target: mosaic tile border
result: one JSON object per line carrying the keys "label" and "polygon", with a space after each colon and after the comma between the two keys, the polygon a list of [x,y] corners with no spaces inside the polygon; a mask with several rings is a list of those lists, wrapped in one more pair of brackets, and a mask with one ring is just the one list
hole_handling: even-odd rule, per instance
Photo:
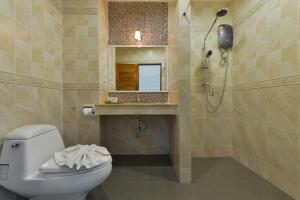
{"label": "mosaic tile border", "polygon": [[262,88],[278,87],[283,86],[291,85],[300,84],[300,75],[296,75],[294,76],[284,77],[276,78],[268,80],[259,81],[250,83],[246,83],[232,86],[234,91],[242,90],[246,90]]}
{"label": "mosaic tile border", "polygon": [[76,8],[68,7],[64,7],[63,10],[63,14],[70,15],[98,15],[98,13],[99,13],[97,8]]}
{"label": "mosaic tile border", "polygon": [[[226,86],[226,90],[230,90],[234,91],[245,90],[255,89],[264,88],[277,87],[291,85],[300,84],[300,75],[294,75],[296,76],[283,77],[266,80],[258,81],[250,83],[244,83],[236,85],[230,86],[232,85]],[[198,86],[200,85],[196,86],[191,86],[191,92],[201,92],[202,90],[202,86]],[[213,86],[216,92],[217,91],[222,91],[222,86]]]}
{"label": "mosaic tile border", "polygon": [[[191,86],[191,92],[203,92],[203,86]],[[213,86],[215,92],[219,92],[223,91],[223,86]],[[225,91],[225,92],[228,91],[232,91],[233,87],[230,85],[228,86],[226,86]]]}
{"label": "mosaic tile border", "polygon": [[190,85],[191,81],[187,79],[183,80],[178,80],[172,83],[170,83],[169,88],[169,90],[174,90],[180,88],[184,88],[189,87],[190,89]]}
{"label": "mosaic tile border", "polygon": [[37,87],[44,88],[57,89],[61,89],[63,88],[63,84],[60,82],[45,80],[32,77],[22,76],[22,75],[4,72],[0,72],[0,83],[7,83],[21,85]]}
{"label": "mosaic tile border", "polygon": [[108,90],[106,85],[102,84],[94,83],[64,83],[63,85],[63,89],[66,90],[95,90],[106,91]]}
{"label": "mosaic tile border", "polygon": [[63,85],[63,89],[66,90],[93,90],[97,89],[97,91],[100,87],[98,83],[64,83]]}
{"label": "mosaic tile border", "polygon": [[168,92],[109,92],[108,95],[110,97],[118,97],[119,101],[119,103],[168,103]]}

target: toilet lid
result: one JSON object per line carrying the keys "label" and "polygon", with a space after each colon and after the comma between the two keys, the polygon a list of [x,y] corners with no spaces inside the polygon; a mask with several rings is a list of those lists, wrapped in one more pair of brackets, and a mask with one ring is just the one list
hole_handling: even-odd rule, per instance
{"label": "toilet lid", "polygon": [[54,158],[52,158],[50,159],[40,167],[39,171],[42,173],[47,174],[64,173],[68,173],[81,172],[81,173],[85,171],[90,171],[98,169],[102,167],[104,167],[108,164],[112,162],[112,160],[108,161],[109,162],[102,163],[102,164],[89,169],[87,169],[83,167],[82,168],[78,170],[74,168],[72,168],[72,169],[66,166],[58,166],[55,161]]}

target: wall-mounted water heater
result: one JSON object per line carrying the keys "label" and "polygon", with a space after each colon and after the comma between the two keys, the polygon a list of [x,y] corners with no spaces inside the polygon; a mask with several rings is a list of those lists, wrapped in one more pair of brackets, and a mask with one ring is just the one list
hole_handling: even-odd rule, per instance
{"label": "wall-mounted water heater", "polygon": [[233,29],[231,25],[223,24],[218,27],[218,40],[219,48],[224,49],[229,49],[233,47]]}

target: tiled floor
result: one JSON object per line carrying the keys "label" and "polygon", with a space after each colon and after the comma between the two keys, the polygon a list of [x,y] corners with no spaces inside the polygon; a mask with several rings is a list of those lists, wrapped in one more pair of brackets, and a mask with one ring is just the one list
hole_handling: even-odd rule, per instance
{"label": "tiled floor", "polygon": [[175,175],[171,166],[154,166],[150,164],[143,166],[125,166],[119,165],[114,167],[111,175],[106,182],[92,191],[88,196],[87,200],[293,200],[288,196],[237,162],[229,158],[221,159],[193,159],[193,180],[192,184],[181,184],[177,182]]}

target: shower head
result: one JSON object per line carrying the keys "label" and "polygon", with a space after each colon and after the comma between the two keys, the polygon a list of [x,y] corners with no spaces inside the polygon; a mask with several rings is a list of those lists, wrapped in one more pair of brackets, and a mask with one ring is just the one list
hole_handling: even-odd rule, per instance
{"label": "shower head", "polygon": [[225,16],[228,12],[228,9],[226,8],[222,8],[221,10],[220,8],[216,14],[217,17],[221,17]]}
{"label": "shower head", "polygon": [[226,8],[222,8],[218,10],[216,14],[216,16],[210,28],[205,37],[203,45],[203,49],[205,49],[206,40],[209,34],[212,30],[212,29],[217,21],[219,17],[223,17],[224,16],[228,13],[228,9]]}
{"label": "shower head", "polygon": [[212,50],[209,50],[206,54],[206,58],[208,58],[213,54]]}

